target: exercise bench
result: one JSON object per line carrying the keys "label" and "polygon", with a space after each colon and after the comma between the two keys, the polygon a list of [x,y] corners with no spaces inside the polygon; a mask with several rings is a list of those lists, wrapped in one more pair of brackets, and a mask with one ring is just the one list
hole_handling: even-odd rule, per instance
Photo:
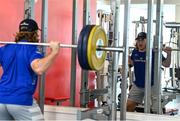
{"label": "exercise bench", "polygon": [[62,102],[64,102],[70,99],[70,97],[45,97],[45,100],[48,101],[55,102],[57,106],[60,106]]}

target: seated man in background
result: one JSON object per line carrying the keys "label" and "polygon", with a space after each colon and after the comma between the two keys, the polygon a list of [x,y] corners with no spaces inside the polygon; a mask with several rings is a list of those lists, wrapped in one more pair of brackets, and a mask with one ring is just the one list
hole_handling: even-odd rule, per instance
{"label": "seated man in background", "polygon": [[[146,38],[147,34],[144,32],[140,32],[135,40],[136,40],[136,47],[132,52],[131,56],[129,58],[129,63],[130,67],[134,66],[134,69],[135,79],[129,93],[127,101],[127,111],[131,112],[135,111],[136,106],[139,104],[141,104],[144,98],[145,78],[145,72],[146,54]],[[162,65],[165,67],[169,67],[171,62],[171,53],[172,49],[170,47],[166,47],[162,50],[167,53],[167,57],[162,56]],[[152,65],[151,86],[153,86],[154,82],[153,80],[154,76],[154,51],[152,51]]]}

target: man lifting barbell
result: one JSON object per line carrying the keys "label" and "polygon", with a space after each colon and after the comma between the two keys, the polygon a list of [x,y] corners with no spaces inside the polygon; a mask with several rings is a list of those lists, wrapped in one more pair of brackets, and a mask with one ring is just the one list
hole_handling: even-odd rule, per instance
{"label": "man lifting barbell", "polygon": [[[129,93],[127,103],[127,111],[131,112],[135,111],[135,108],[137,105],[142,103],[144,97],[145,79],[145,71],[146,53],[146,33],[144,32],[140,32],[137,37],[136,40],[136,47],[132,52],[131,56],[129,58],[129,63],[130,67],[134,66],[135,79]],[[165,67],[169,67],[171,62],[171,53],[172,49],[170,47],[166,47],[162,50],[167,53],[167,57],[162,56],[162,65]],[[153,81],[154,75],[153,71],[154,69],[154,50],[152,53],[152,72],[151,79],[152,77],[151,83],[152,87],[154,84],[154,79]]]}
{"label": "man lifting barbell", "polygon": [[[93,25],[89,26],[85,26],[80,33],[78,45],[71,45],[59,44],[58,42],[42,43],[38,43],[38,35],[37,33],[38,27],[36,22],[30,19],[26,19],[20,23],[20,28],[19,26],[20,32],[16,34],[15,42],[4,42],[0,41],[3,44],[8,44],[0,48],[0,62],[3,68],[4,72],[1,79],[0,84],[0,104],[1,102],[0,118],[9,119],[28,119],[32,117],[19,111],[12,112],[11,115],[4,109],[12,109],[8,107],[10,103],[14,106],[18,106],[22,107],[27,104],[30,108],[35,105],[39,111],[36,113],[32,113],[37,115],[39,114],[41,115],[39,108],[33,102],[32,96],[36,87],[37,79],[37,74],[41,74],[46,71],[53,62],[59,51],[59,47],[63,47],[78,48],[78,55],[78,59],[80,64],[83,69],[92,70],[101,70],[104,64],[106,56],[106,51],[124,52],[124,47],[107,47],[107,38],[105,33],[101,26],[97,26]],[[53,50],[47,56],[43,58],[41,52],[38,51],[37,45],[44,46],[49,46]],[[165,48],[166,52],[171,52],[171,48]],[[138,40],[143,38],[138,37],[136,42],[141,42]],[[174,51],[178,51],[180,49],[174,49]],[[130,63],[134,65],[136,63]],[[26,110],[29,108],[25,108]],[[16,115],[12,115],[14,113]],[[24,118],[22,115],[24,114]]]}
{"label": "man lifting barbell", "polygon": [[[44,57],[39,46],[35,45],[8,44],[0,48],[0,63],[2,67],[3,71],[2,78],[1,76],[0,83],[0,120],[42,120],[44,119],[39,107],[38,106],[35,100],[33,100],[33,95],[35,91],[37,83],[37,75],[40,75],[46,71],[51,65],[57,56],[60,46],[59,47],[59,42],[50,42],[49,45],[51,49],[51,52]],[[19,27],[19,31],[16,36],[15,39],[16,42],[23,42],[30,43],[39,42],[38,35],[38,26],[36,22],[34,20],[30,19],[25,19],[20,23]]]}

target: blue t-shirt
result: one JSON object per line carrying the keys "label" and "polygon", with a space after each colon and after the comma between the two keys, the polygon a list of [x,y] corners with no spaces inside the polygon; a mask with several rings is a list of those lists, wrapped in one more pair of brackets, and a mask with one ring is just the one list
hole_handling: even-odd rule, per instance
{"label": "blue t-shirt", "polygon": [[[132,52],[131,59],[133,62],[134,67],[135,79],[134,84],[135,82],[136,86],[141,87],[139,88],[144,88],[145,86],[145,73],[146,57],[146,52],[141,52],[136,49],[135,48]],[[154,83],[154,50],[152,53],[152,66],[151,70],[152,68],[151,73],[151,85],[155,84]],[[166,60],[165,59],[164,55],[163,57],[162,55],[162,61]]]}
{"label": "blue t-shirt", "polygon": [[3,69],[3,73],[1,78],[0,81],[0,103],[9,104],[28,105],[32,105],[33,99],[33,95],[35,91],[37,83],[38,76],[37,75],[32,69],[30,63],[35,59],[42,58],[43,56],[40,50],[40,47],[33,45],[13,45],[9,44],[0,48],[0,63]]}

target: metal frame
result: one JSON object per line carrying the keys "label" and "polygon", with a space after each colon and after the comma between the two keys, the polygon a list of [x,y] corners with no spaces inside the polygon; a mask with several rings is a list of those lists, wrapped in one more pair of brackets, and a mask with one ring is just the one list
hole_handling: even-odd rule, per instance
{"label": "metal frame", "polygon": [[161,94],[162,96],[161,89],[162,91],[161,86],[161,68],[162,60],[161,62],[162,58],[162,31],[163,17],[163,13],[162,9],[164,0],[157,0],[156,15],[156,34],[154,42],[154,47],[157,48],[158,51],[155,51],[154,60],[155,64],[154,62],[154,89],[152,91],[153,96],[152,105],[152,111],[155,113],[162,114],[161,99]]}
{"label": "metal frame", "polygon": [[25,0],[24,5],[24,19],[29,18],[34,19],[34,2],[35,4],[34,0]]}
{"label": "metal frame", "polygon": [[[85,100],[86,100],[86,93],[88,90],[88,71],[84,70],[82,70],[81,73],[81,89],[80,93],[81,91],[80,96],[80,106],[82,107],[86,107],[87,104]],[[84,1],[83,6],[83,26],[88,25],[86,24],[90,24],[90,11],[89,7],[90,9],[90,3],[89,5],[90,1],[88,0],[82,0]]]}
{"label": "metal frame", "polygon": [[[43,0],[42,3],[42,11],[41,26],[42,31],[41,34],[41,42],[47,43],[45,42],[47,42],[48,30],[48,0]],[[39,86],[39,105],[42,112],[43,114],[44,112],[44,105],[45,91],[45,87],[44,89],[45,85],[45,73],[40,77]],[[46,55],[46,48],[44,45],[43,50],[43,55]]]}
{"label": "metal frame", "polygon": [[[180,34],[179,36],[180,30],[180,23],[176,22],[167,22],[164,24],[166,28],[170,28],[171,33],[170,37],[169,46],[171,45],[172,47],[176,47],[178,49],[180,46],[180,41],[179,43],[180,38]],[[180,65],[180,59],[179,61],[180,53],[176,52],[177,53],[174,53],[170,56],[172,56],[171,59],[171,64],[172,66],[170,70],[172,70],[170,74],[171,78],[171,84],[172,88],[176,89],[174,91],[180,87],[178,86],[179,84],[177,80],[178,80],[176,76],[176,69],[178,69]],[[177,45],[174,44],[177,43]],[[172,89],[167,89],[170,90]]]}
{"label": "metal frame", "polygon": [[124,1],[125,6],[124,9],[124,28],[123,43],[124,48],[125,46],[124,50],[125,48],[123,55],[123,60],[122,69],[123,67],[122,71],[123,69],[122,76],[122,80],[121,84],[122,82],[121,93],[121,106],[119,107],[121,107],[120,111],[121,109],[120,116],[120,120],[125,120],[126,118],[126,108],[127,104],[126,106],[127,89],[127,84],[128,72],[127,74],[128,66],[128,62],[129,46],[129,32],[130,16],[130,6],[131,0],[128,0]]}
{"label": "metal frame", "polygon": [[108,115],[109,117],[110,111],[109,106],[105,106],[100,108],[95,108],[87,110],[82,110],[84,111],[78,110],[77,113],[77,120],[83,120],[89,118],[89,119],[100,120],[108,120]]}
{"label": "metal frame", "polygon": [[[70,88],[70,104],[71,106],[75,106],[75,102],[76,88],[76,50],[77,49],[73,48],[71,50],[71,73]],[[77,23],[78,20],[77,15],[78,11],[77,0],[73,0],[73,12],[72,27],[72,44],[77,44],[77,25],[78,21]]]}
{"label": "metal frame", "polygon": [[144,24],[148,23],[147,22],[147,18],[146,20],[143,16],[140,16],[140,20],[136,21],[133,21],[131,22],[135,24],[135,37],[137,37],[137,30],[139,26],[140,24],[141,26],[141,31],[144,32],[145,32],[145,28]]}
{"label": "metal frame", "polygon": [[[109,89],[113,90],[110,92],[112,92],[111,99],[111,107],[110,120],[116,120],[117,116],[117,115],[116,106],[117,108],[116,99],[116,91],[117,79],[116,81],[117,77],[118,67],[117,65],[120,63],[118,63],[119,61],[118,62],[119,55],[117,54],[120,54],[115,52],[113,53],[112,66],[112,84],[110,86],[112,87]],[[118,47],[119,41],[119,26],[120,10],[120,0],[115,0],[115,4],[114,8],[115,7],[114,11],[113,11],[115,16],[114,17],[114,38],[113,45],[114,47]]]}
{"label": "metal frame", "polygon": [[152,64],[152,48],[153,42],[152,31],[153,27],[152,29],[153,19],[153,6],[154,0],[148,0],[148,18],[147,33],[147,37],[146,52],[146,62],[145,69],[146,67],[145,74],[145,98],[144,103],[145,101],[145,107],[144,112],[146,113],[150,113],[150,108],[151,92],[151,72],[152,68],[151,70]]}

